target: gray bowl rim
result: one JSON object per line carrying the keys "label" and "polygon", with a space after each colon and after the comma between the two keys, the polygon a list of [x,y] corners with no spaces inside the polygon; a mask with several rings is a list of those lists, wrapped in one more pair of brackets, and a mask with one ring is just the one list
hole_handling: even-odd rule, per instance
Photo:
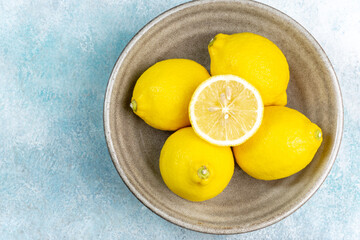
{"label": "gray bowl rim", "polygon": [[[138,31],[127,44],[122,51],[114,65],[107,84],[104,100],[103,117],[104,131],[108,150],[113,163],[119,175],[127,187],[141,203],[154,213],[166,220],[181,227],[194,231],[209,234],[215,234],[219,235],[226,234],[237,234],[255,231],[272,225],[282,220],[292,214],[307,202],[321,186],[330,172],[339,151],[343,135],[344,119],[344,111],[342,95],[338,79],[334,69],[328,57],[322,47],[312,35],[299,23],[283,12],[273,7],[256,1],[248,0],[195,0],[189,2],[183,3],[173,7],[163,12],[151,20]],[[318,52],[324,60],[332,76],[335,92],[338,100],[337,105],[340,114],[337,117],[337,129],[334,143],[329,160],[328,168],[324,171],[319,179],[313,186],[306,196],[293,207],[281,215],[260,224],[249,227],[246,231],[234,228],[230,229],[213,229],[205,228],[181,221],[175,217],[169,215],[154,206],[136,190],[127,177],[120,165],[111,139],[110,122],[110,101],[113,87],[118,72],[124,59],[126,58],[127,54],[141,37],[152,27],[167,17],[177,12],[187,8],[215,2],[236,3],[244,3],[251,4],[255,7],[264,8],[287,21],[291,23],[316,47]]]}

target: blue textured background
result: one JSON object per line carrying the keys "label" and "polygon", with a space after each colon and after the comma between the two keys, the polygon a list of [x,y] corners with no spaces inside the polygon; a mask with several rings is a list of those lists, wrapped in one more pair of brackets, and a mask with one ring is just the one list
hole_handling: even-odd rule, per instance
{"label": "blue textured background", "polygon": [[345,129],[341,148],[332,171],[318,192],[301,208],[283,221],[261,230],[241,235],[219,236],[198,233],[181,228],[162,219],[143,206],[126,187],[117,173],[110,159],[105,142],[102,123],[103,100],[107,81],[114,63],[126,44],[137,31],[150,20],[165,10],[186,1],[178,0],[106,0],[98,1],[58,0],[12,1],[0,0],[0,239],[201,239],[360,239],[360,145],[360,80],[360,0],[346,0],[341,3],[337,0],[263,0],[259,1],[283,11],[299,22],[314,35],[330,58],[337,73],[343,93],[345,112]]}

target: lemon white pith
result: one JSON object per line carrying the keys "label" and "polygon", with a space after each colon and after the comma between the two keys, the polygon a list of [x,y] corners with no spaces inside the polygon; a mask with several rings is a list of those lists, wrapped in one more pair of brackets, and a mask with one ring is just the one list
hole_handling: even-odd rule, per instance
{"label": "lemon white pith", "polygon": [[258,129],[261,123],[263,115],[263,103],[260,95],[256,88],[243,79],[234,75],[218,75],[212,77],[200,84],[193,94],[189,107],[189,115],[190,121],[195,132],[203,139],[213,144],[221,146],[235,146],[241,144],[253,135]]}

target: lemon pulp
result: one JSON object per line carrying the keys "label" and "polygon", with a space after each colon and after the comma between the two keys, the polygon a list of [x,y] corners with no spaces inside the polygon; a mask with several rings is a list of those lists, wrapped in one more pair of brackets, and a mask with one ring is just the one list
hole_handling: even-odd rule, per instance
{"label": "lemon pulp", "polygon": [[263,113],[263,103],[260,94],[253,86],[243,79],[233,75],[218,75],[210,78],[201,84],[195,91],[190,103],[189,110],[190,121],[195,131],[200,137],[213,144],[223,146],[233,146],[241,144],[254,134],[261,124]]}

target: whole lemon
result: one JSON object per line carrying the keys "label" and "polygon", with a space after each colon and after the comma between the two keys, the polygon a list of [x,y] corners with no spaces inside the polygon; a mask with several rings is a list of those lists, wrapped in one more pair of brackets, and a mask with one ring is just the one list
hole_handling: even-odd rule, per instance
{"label": "whole lemon", "polygon": [[188,113],[188,107],[192,94],[200,83],[210,77],[206,69],[196,62],[188,59],[168,59],[155,64],[146,70],[137,81],[134,88],[130,106],[136,114],[152,127],[163,130],[175,130],[190,125]]}
{"label": "whole lemon", "polygon": [[170,190],[182,198],[192,201],[203,201],[215,197],[223,191],[230,181],[234,172],[234,161],[232,152],[230,147],[221,147],[213,145],[203,140],[197,136],[191,127],[187,127],[179,130],[172,134],[166,141],[161,151],[159,164],[161,175],[165,183]]}
{"label": "whole lemon", "polygon": [[255,178],[265,180],[273,180],[287,177],[298,172],[304,168],[310,163],[321,144],[322,140],[322,131],[317,125],[313,123],[305,116],[296,110],[280,106],[265,107],[264,111],[263,122],[256,134],[243,144],[233,148],[235,157],[238,164],[246,173]]}
{"label": "whole lemon", "polygon": [[246,33],[238,33],[230,35],[222,34],[217,34],[209,44],[208,48],[211,60],[211,75],[231,74],[236,75],[246,80],[258,89],[262,97],[265,106],[274,105],[278,105],[283,106],[287,104],[287,98],[286,91],[290,76],[288,63],[282,51],[272,42],[268,39],[257,34],[245,32]]}

